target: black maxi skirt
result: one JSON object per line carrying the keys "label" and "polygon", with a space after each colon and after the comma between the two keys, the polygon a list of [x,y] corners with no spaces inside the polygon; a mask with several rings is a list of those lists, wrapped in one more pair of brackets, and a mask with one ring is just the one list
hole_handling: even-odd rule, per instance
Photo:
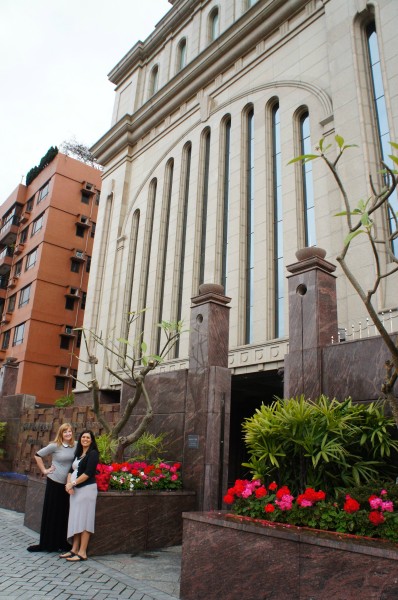
{"label": "black maxi skirt", "polygon": [[65,489],[65,484],[57,483],[47,477],[40,532],[40,550],[54,552],[52,551],[67,550],[71,547],[67,541],[67,530],[69,511],[69,495]]}

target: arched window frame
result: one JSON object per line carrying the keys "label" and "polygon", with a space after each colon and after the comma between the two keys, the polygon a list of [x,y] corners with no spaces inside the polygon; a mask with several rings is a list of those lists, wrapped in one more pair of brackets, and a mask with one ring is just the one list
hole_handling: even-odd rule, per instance
{"label": "arched window frame", "polygon": [[218,7],[214,7],[211,11],[208,18],[208,42],[210,43],[214,41],[219,37],[220,31],[220,12]]}
{"label": "arched window frame", "polygon": [[152,97],[158,91],[159,85],[159,66],[160,65],[156,64],[152,67],[150,74],[149,85],[149,97]]}
{"label": "arched window frame", "polygon": [[183,37],[179,42],[177,48],[177,54],[176,71],[177,73],[183,69],[186,66],[187,62],[187,41],[186,37]]}

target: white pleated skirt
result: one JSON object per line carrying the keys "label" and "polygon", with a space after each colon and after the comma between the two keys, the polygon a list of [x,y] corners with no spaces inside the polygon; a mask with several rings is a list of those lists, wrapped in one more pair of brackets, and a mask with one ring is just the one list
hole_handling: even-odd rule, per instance
{"label": "white pleated skirt", "polygon": [[94,534],[96,502],[98,491],[96,483],[77,488],[74,489],[74,494],[70,495],[70,505],[68,525],[67,535],[69,543],[72,543],[73,535],[87,531]]}

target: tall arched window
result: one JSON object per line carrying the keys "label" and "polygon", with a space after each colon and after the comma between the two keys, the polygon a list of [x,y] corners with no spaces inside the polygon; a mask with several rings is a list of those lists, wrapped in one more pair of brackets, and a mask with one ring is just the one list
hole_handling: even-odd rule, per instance
{"label": "tall arched window", "polygon": [[149,95],[150,97],[154,95],[158,90],[159,78],[159,69],[158,65],[155,65],[152,69],[150,75]]}
{"label": "tall arched window", "polygon": [[283,217],[282,194],[281,157],[280,118],[279,104],[275,104],[272,109],[272,164],[274,217],[273,221],[274,233],[274,308],[275,320],[274,325],[276,338],[284,336],[284,283],[285,279],[284,274],[283,237]]}
{"label": "tall arched window", "polygon": [[[394,165],[389,157],[391,150],[389,143],[391,139],[389,128],[386,102],[384,89],[376,28],[373,21],[366,27],[366,32],[369,60],[369,65],[372,83],[372,92],[374,111],[377,128],[380,156],[383,161],[394,169]],[[396,223],[393,215],[390,210],[388,217],[389,231],[390,235],[396,231]],[[390,200],[394,212],[398,212],[398,202],[396,190]],[[392,250],[396,256],[398,253],[398,239],[392,240]]]}
{"label": "tall arched window", "polygon": [[143,310],[137,322],[136,334],[135,339],[140,339],[143,334],[145,326],[145,311],[147,300],[148,283],[150,266],[154,216],[156,199],[157,185],[157,179],[155,178],[150,182],[149,189],[147,209],[145,222],[145,226],[143,250],[141,266],[140,281],[140,291],[138,305],[138,310]]}
{"label": "tall arched window", "polygon": [[[130,311],[135,310],[131,305],[132,301],[133,285],[135,272],[137,244],[140,218],[140,211],[138,208],[134,213],[132,218],[130,238],[130,247],[127,260],[128,260],[126,279],[125,296],[123,311],[123,318],[122,333],[121,337],[124,339],[128,339],[130,331],[129,316]],[[127,345],[121,342],[120,350],[121,348],[120,355],[126,356],[128,349]]]}
{"label": "tall arched window", "polygon": [[[190,143],[183,148],[182,175],[182,211],[180,225],[180,236],[179,253],[178,280],[177,316],[177,322],[182,320],[182,308],[184,281],[185,259],[186,244],[187,224],[189,194],[192,148]],[[175,355],[179,357],[179,340],[177,341]]]}
{"label": "tall arched window", "polygon": [[201,222],[200,251],[199,285],[201,285],[204,281],[206,250],[207,213],[208,207],[209,170],[210,158],[210,141],[211,137],[210,133],[210,129],[206,129],[203,135],[202,140],[203,163],[202,182],[202,199]]}
{"label": "tall arched window", "polygon": [[186,66],[187,56],[187,45],[186,38],[184,38],[179,42],[177,50],[177,72],[181,70]]}
{"label": "tall arched window", "polygon": [[229,116],[223,123],[224,162],[223,167],[223,207],[222,252],[221,282],[224,287],[224,293],[227,294],[227,277],[228,255],[228,231],[229,217],[230,195],[230,159],[231,149],[230,145],[231,131],[231,119]]}
{"label": "tall arched window", "polygon": [[[316,241],[315,214],[313,185],[312,162],[308,161],[302,165],[302,193],[304,204],[305,241],[305,246],[316,246]],[[309,113],[306,112],[301,115],[300,122],[300,154],[311,154],[310,124]]]}
{"label": "tall arched window", "polygon": [[208,31],[208,36],[209,42],[211,42],[215,40],[219,35],[219,12],[218,8],[214,8],[211,12],[209,16]]}
{"label": "tall arched window", "polygon": [[[159,258],[158,262],[159,266],[160,281],[160,285],[158,305],[158,317],[156,322],[159,323],[163,320],[163,308],[166,273],[166,268],[168,247],[169,231],[170,212],[174,166],[174,160],[170,159],[166,165],[165,182],[165,191],[163,201],[160,232],[159,239]],[[157,329],[156,354],[160,353],[161,334],[162,330],[159,326]]]}
{"label": "tall arched window", "polygon": [[253,336],[253,318],[254,274],[254,111],[252,107],[247,114],[246,119],[246,217],[246,277],[245,326],[245,344],[251,343]]}

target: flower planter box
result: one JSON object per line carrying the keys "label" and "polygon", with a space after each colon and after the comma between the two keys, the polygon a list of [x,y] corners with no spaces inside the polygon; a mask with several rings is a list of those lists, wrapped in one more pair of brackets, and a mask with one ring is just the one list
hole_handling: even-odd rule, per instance
{"label": "flower planter box", "polygon": [[398,599],[398,545],[388,542],[265,522],[234,516],[228,516],[225,511],[220,512],[184,514],[181,581],[180,596],[182,600],[207,600],[211,598],[227,598],[233,600],[393,600]]}
{"label": "flower planter box", "polygon": [[[97,500],[95,534],[90,538],[89,555],[100,555],[122,553],[136,553],[181,544],[182,540],[182,512],[195,510],[196,497],[195,492],[180,490],[178,491],[155,491],[117,492],[113,491],[99,492]],[[45,479],[29,478],[27,493],[24,524],[35,531],[39,531],[45,487]]]}

